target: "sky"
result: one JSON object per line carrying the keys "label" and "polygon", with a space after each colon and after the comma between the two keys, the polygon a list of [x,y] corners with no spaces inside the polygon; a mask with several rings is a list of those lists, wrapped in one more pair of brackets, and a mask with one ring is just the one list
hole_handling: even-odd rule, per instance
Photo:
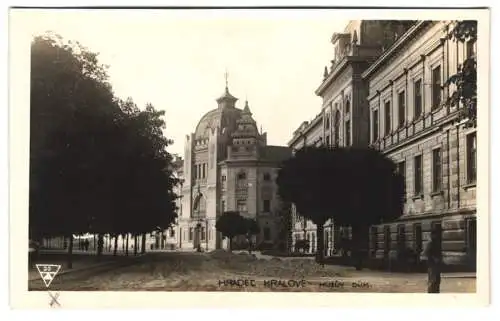
{"label": "sky", "polygon": [[333,57],[333,47],[329,41],[333,33],[342,31],[348,22],[343,14],[333,10],[310,11],[288,10],[188,10],[47,10],[30,12],[25,26],[33,36],[50,30],[60,35],[66,40],[78,41],[90,50],[99,53],[99,61],[109,66],[109,80],[117,97],[124,98],[130,97],[141,107],[150,102],[158,109],[166,111],[166,124],[165,135],[174,140],[174,144],[168,148],[168,152],[183,155],[185,136],[193,132],[199,120],[206,112],[217,107],[215,99],[223,93],[225,85],[225,74],[227,70],[230,93],[239,98],[237,107],[242,109],[247,98],[257,126],[267,132],[269,145],[286,145],[293,133],[303,121],[310,120],[321,110],[321,98],[313,94],[321,82],[324,69]]}

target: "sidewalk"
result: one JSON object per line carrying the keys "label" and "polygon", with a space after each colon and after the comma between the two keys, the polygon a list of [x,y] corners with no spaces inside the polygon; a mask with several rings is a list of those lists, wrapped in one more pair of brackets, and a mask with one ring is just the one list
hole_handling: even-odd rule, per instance
{"label": "sidewalk", "polygon": [[[419,272],[407,273],[386,271],[365,269],[356,272],[355,268],[347,265],[344,265],[345,269],[348,269],[351,275],[357,275],[357,277],[362,277],[366,276],[373,277],[388,277],[388,276],[400,278],[408,278],[412,279],[417,278],[426,277],[427,273],[423,272]],[[257,259],[261,259],[270,260],[274,258],[277,258],[281,260],[310,260],[315,258],[313,257],[277,257],[269,255],[262,254],[258,251],[256,251],[251,253],[254,254]],[[476,278],[476,272],[445,272],[440,275],[444,278],[454,279],[455,278]],[[241,251],[233,251],[234,254],[247,253],[249,252],[245,251],[239,250]]]}
{"label": "sidewalk", "polygon": [[[101,267],[111,265],[115,263],[113,252],[103,252],[103,256],[98,259],[96,251],[85,251],[77,250],[72,253],[74,254],[72,264],[73,265],[72,269],[67,269],[67,257],[66,259],[67,250],[61,249],[43,249],[40,251],[41,257],[37,261],[33,263],[28,272],[28,281],[32,281],[42,279],[36,267],[36,264],[51,264],[62,265],[57,275],[61,275],[72,272],[77,272]],[[129,252],[129,258],[135,258],[139,257],[143,254],[140,254],[134,257],[133,252]],[[118,251],[117,256],[125,257],[125,252]],[[50,256],[55,253],[58,256]],[[44,257],[44,255],[48,255],[48,257]]]}
{"label": "sidewalk", "polygon": [[62,262],[61,260],[49,260],[45,262],[40,261],[34,264],[32,268],[29,269],[28,276],[28,281],[32,281],[36,280],[41,279],[40,273],[38,271],[35,264],[60,264],[61,266],[57,276],[72,272],[76,272],[95,268],[109,265],[115,263],[112,261],[96,262],[94,261],[76,260],[72,263],[73,267],[72,269],[66,269],[67,263],[66,261]]}

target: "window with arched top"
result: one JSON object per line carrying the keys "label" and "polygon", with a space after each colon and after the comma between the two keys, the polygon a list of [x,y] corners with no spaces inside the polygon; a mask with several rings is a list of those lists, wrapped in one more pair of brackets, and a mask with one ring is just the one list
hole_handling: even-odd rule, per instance
{"label": "window with arched top", "polygon": [[340,142],[340,112],[337,110],[336,110],[334,118],[334,142],[335,146],[338,146]]}
{"label": "window with arched top", "polygon": [[326,117],[325,124],[325,129],[329,129],[330,127],[330,116],[331,115],[327,114],[326,115],[325,119]]}
{"label": "window with arched top", "polygon": [[348,99],[345,104],[345,114],[349,114],[350,112],[350,106],[351,108],[350,104],[350,100]]}

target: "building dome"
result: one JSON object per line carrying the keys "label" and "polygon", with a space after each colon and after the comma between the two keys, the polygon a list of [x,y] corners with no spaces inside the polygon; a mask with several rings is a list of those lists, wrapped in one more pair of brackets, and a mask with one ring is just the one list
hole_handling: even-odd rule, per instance
{"label": "building dome", "polygon": [[195,134],[195,139],[204,138],[208,138],[211,130],[218,128],[221,130],[225,129],[233,132],[237,125],[237,121],[240,117],[242,110],[235,108],[217,108],[208,112],[201,118],[196,127]]}
{"label": "building dome", "polygon": [[241,117],[242,110],[235,107],[235,103],[239,99],[230,94],[227,83],[226,84],[225,91],[216,101],[219,107],[206,113],[200,120],[195,131],[195,139],[208,138],[212,129],[214,131],[217,127],[222,132],[230,134],[237,128],[237,120]]}

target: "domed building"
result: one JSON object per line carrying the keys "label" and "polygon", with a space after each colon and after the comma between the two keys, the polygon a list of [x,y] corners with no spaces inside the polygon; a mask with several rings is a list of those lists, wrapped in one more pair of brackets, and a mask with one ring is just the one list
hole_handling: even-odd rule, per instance
{"label": "domed building", "polygon": [[261,232],[254,239],[254,244],[269,247],[277,244],[280,237],[278,215],[282,205],[278,197],[275,181],[280,163],[291,156],[291,149],[287,147],[267,145],[267,134],[259,131],[247,100],[242,110],[236,107],[238,99],[230,94],[227,84],[223,95],[216,99],[217,107],[202,116],[194,132],[186,136],[183,163],[178,172],[182,173],[183,182],[179,189],[182,196],[179,202],[179,212],[177,224],[171,231],[171,241],[177,249],[190,250],[201,249],[206,251],[227,247],[227,240],[223,240],[220,234],[215,227],[217,218],[225,211],[239,211],[242,216],[256,219]]}

